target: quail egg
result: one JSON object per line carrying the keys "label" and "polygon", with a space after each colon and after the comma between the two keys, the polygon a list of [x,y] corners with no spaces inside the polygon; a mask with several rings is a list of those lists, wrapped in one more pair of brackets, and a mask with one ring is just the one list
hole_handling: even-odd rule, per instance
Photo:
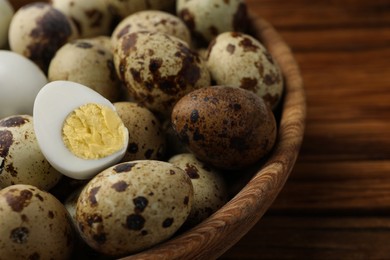
{"label": "quail egg", "polygon": [[173,128],[182,142],[187,145],[190,151],[195,154],[197,158],[216,167],[228,170],[237,169],[247,167],[257,162],[271,151],[276,139],[276,121],[271,109],[264,101],[264,100],[252,92],[240,88],[224,86],[213,86],[196,90],[186,95],[178,101],[173,110],[171,119]]}
{"label": "quail egg", "polygon": [[205,63],[198,55],[190,49],[186,43],[177,38],[163,33],[142,31],[125,35],[120,38],[114,52],[114,61],[117,73],[126,86],[130,94],[135,100],[149,109],[164,116],[170,115],[172,108],[179,98],[195,89],[210,85],[210,75]]}
{"label": "quail egg", "polygon": [[34,62],[46,73],[51,60],[55,53],[61,46],[77,37],[77,31],[72,21],[61,12],[48,3],[40,2],[34,2],[23,6],[16,12],[11,21],[9,32],[9,39],[10,49],[15,52],[25,56]]}
{"label": "quail egg", "polygon": [[0,254],[2,259],[70,259],[74,245],[74,231],[67,212],[65,208],[60,201],[50,194],[30,185],[18,184],[0,190]]}
{"label": "quail egg", "polygon": [[194,190],[194,196],[192,208],[189,216],[186,222],[186,226],[192,227],[204,220],[210,216],[227,202],[228,196],[225,180],[222,178],[221,173],[197,159],[194,154],[188,153],[176,155],[170,158],[168,162],[173,164],[184,170],[191,180]]}
{"label": "quail egg", "polygon": [[174,15],[166,12],[155,10],[147,10],[135,13],[127,17],[120,22],[116,27],[112,35],[112,43],[114,47],[117,43],[118,39],[124,35],[138,31],[155,31],[169,34],[178,38],[184,41],[189,44],[191,43],[191,38],[189,30],[181,19]]}
{"label": "quail egg", "polygon": [[207,56],[207,65],[213,79],[217,85],[225,85],[234,86],[249,90],[255,93],[261,97],[274,109],[275,109],[282,97],[284,87],[282,74],[280,68],[267,49],[256,39],[249,35],[235,32],[227,32],[219,35],[210,45]]}
{"label": "quail egg", "polygon": [[176,0],[103,0],[106,4],[107,8],[110,10],[113,15],[118,17],[120,20],[136,12],[150,9],[166,11],[173,11],[175,7]]}
{"label": "quail egg", "polygon": [[0,49],[5,47],[8,43],[8,31],[10,22],[14,13],[14,10],[11,4],[6,0],[0,0]]}
{"label": "quail egg", "polygon": [[39,147],[34,131],[32,115],[18,115],[4,118],[5,119],[0,120],[0,189],[15,184],[29,184],[45,190],[49,190],[57,184],[63,175],[55,170],[44,157]]}
{"label": "quail egg", "polygon": [[120,161],[124,155],[126,151],[128,140],[128,132],[122,121],[116,112],[113,104],[102,96],[88,87],[74,82],[66,81],[55,81],[49,83],[42,88],[35,99],[33,112],[34,120],[34,128],[40,148],[48,161],[60,172],[69,177],[82,180],[91,178],[102,170]]}
{"label": "quail egg", "polygon": [[239,0],[178,0],[176,8],[177,15],[185,22],[190,30],[193,34],[195,39],[196,39],[201,43],[207,43],[221,33],[229,31],[240,31],[248,29],[248,19],[247,8],[244,0]]}
{"label": "quail egg", "polygon": [[145,159],[149,159],[162,160],[164,156],[166,143],[164,133],[163,133],[161,124],[157,117],[151,112],[147,108],[139,106],[137,103],[129,102],[116,102],[114,105],[119,116],[128,130],[129,136],[128,147],[125,155],[121,161],[129,161]]}
{"label": "quail egg", "polygon": [[131,254],[150,247],[169,238],[178,230],[188,217],[191,209],[193,198],[193,187],[189,178],[183,170],[167,162],[146,160],[122,163],[111,167],[96,175],[85,187],[80,194],[76,207],[76,220],[82,237],[87,244],[99,252],[108,255],[118,257]]}
{"label": "quail egg", "polygon": [[51,61],[48,72],[48,77],[49,81],[54,81],[63,80],[76,82],[89,87],[103,96],[112,102],[117,101],[119,97],[120,83],[115,70],[112,51],[91,40],[79,39],[66,44],[59,49]]}

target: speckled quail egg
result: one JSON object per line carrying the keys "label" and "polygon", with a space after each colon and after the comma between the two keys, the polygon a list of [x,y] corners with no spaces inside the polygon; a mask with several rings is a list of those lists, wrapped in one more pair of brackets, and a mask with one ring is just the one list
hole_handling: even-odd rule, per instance
{"label": "speckled quail egg", "polygon": [[15,184],[28,184],[36,186],[41,189],[48,190],[53,187],[58,183],[62,176],[59,172],[54,169],[45,158],[40,149],[34,132],[33,119],[31,115],[19,115],[15,116],[11,116],[0,120],[0,189]]}
{"label": "speckled quail egg", "polygon": [[227,187],[225,182],[221,175],[221,173],[200,161],[192,153],[185,153],[176,155],[170,158],[168,162],[173,164],[184,170],[190,178],[192,182],[194,190],[194,198],[192,208],[189,216],[185,224],[190,227],[194,226],[209,217],[226,203],[228,199]]}
{"label": "speckled quail egg", "polygon": [[0,0],[0,49],[5,47],[8,43],[8,31],[10,22],[14,13],[14,10],[11,4],[6,0]]}
{"label": "speckled quail egg", "polygon": [[78,36],[76,29],[72,21],[62,13],[47,3],[41,2],[33,2],[22,7],[16,12],[11,21],[9,32],[9,39],[10,49],[15,52],[25,56],[34,62],[46,73],[50,62],[56,51],[64,44],[74,39]]}
{"label": "speckled quail egg", "polygon": [[104,0],[74,1],[76,0],[50,0],[53,7],[57,9],[69,17],[75,24],[79,34],[82,38],[99,36],[102,35],[108,35],[110,34],[112,19],[112,15],[106,6]]}
{"label": "speckled quail egg", "polygon": [[175,7],[176,0],[103,0],[106,4],[107,8],[110,10],[113,15],[118,17],[119,20],[123,19],[129,15],[139,11],[151,9],[157,10],[168,11],[173,11]]}
{"label": "speckled quail egg", "polygon": [[258,161],[271,151],[276,139],[276,122],[272,111],[262,98],[252,92],[240,88],[224,86],[213,86],[196,90],[186,95],[178,101],[173,110],[171,119],[173,127],[182,142],[186,144],[191,152],[195,154],[197,158],[216,167],[230,170],[246,167]]}
{"label": "speckled quail egg", "polygon": [[193,199],[193,187],[189,178],[183,170],[169,163],[161,161],[142,160],[118,164],[105,170],[94,177],[86,186],[81,193],[76,208],[76,220],[83,239],[94,249],[106,255],[117,256],[127,255],[148,248],[169,238],[176,232],[185,221],[190,212]]}
{"label": "speckled quail egg", "polygon": [[120,22],[116,27],[111,37],[113,46],[117,44],[118,39],[124,35],[127,34],[139,31],[149,31],[166,33],[170,35],[174,36],[184,41],[189,44],[191,43],[191,36],[189,31],[187,27],[181,19],[174,15],[169,13],[157,10],[147,10],[135,13],[127,17]]}
{"label": "speckled quail egg", "polygon": [[200,40],[200,43],[206,43],[211,41],[215,37],[221,33],[229,31],[242,31],[248,29],[247,8],[244,0],[240,0],[178,0],[176,8],[177,15],[185,22],[190,30],[193,34],[195,39]]}
{"label": "speckled quail egg", "polygon": [[127,151],[122,161],[129,161],[147,159],[151,159],[162,160],[165,154],[166,142],[164,133],[163,133],[161,124],[157,117],[151,112],[147,108],[139,106],[137,103],[129,102],[116,102],[114,105],[119,116],[128,130],[129,135],[129,139]]}
{"label": "speckled quail egg", "polygon": [[94,44],[97,44],[110,51],[113,52],[113,48],[111,42],[111,38],[110,36],[100,35],[102,36],[98,36],[85,39]]}
{"label": "speckled quail egg", "polygon": [[47,78],[40,68],[34,63],[22,55],[6,50],[0,50],[0,119],[9,116],[21,114],[27,114],[32,115],[34,99],[39,91],[47,82]]}
{"label": "speckled quail egg", "polygon": [[30,185],[18,184],[0,190],[0,254],[2,259],[70,259],[72,253],[74,240],[74,231],[67,212],[65,208],[54,196],[35,187]]}
{"label": "speckled quail egg", "polygon": [[49,81],[65,80],[79,83],[89,87],[97,92],[112,102],[114,102],[118,100],[120,88],[120,83],[115,70],[112,51],[93,41],[83,39],[79,39],[66,44],[59,49],[51,61],[48,72],[48,77]]}
{"label": "speckled quail egg", "polygon": [[187,148],[180,140],[177,135],[172,126],[171,119],[169,118],[163,122],[162,127],[166,137],[167,153],[166,151],[167,155],[168,158],[178,154],[184,153],[188,153],[189,152]]}
{"label": "speckled quail egg", "polygon": [[283,77],[280,69],[278,65],[266,48],[256,39],[249,35],[235,32],[227,32],[220,35],[210,44],[207,59],[207,64],[213,79],[219,85],[227,85],[234,86],[249,90],[255,93],[264,99],[274,109],[278,105],[283,93]]}
{"label": "speckled quail egg", "polygon": [[125,35],[120,38],[114,52],[114,62],[118,74],[127,87],[131,96],[138,102],[152,111],[166,116],[169,115],[174,105],[180,97],[195,89],[210,85],[210,75],[205,63],[198,55],[190,49],[186,43],[175,37],[163,33],[142,31]]}
{"label": "speckled quail egg", "polygon": [[128,132],[122,121],[116,112],[113,104],[98,93],[87,87],[78,83],[67,81],[54,81],[45,85],[38,94],[35,100],[33,112],[34,120],[34,128],[38,142],[43,154],[53,167],[65,175],[74,179],[82,180],[91,178],[102,170],[120,161],[125,154],[128,142]]}

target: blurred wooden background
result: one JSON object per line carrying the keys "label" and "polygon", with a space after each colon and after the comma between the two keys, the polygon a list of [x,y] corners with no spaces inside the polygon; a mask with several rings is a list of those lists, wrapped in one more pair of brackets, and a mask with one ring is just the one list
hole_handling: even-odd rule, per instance
{"label": "blurred wooden background", "polygon": [[367,0],[287,0],[247,0],[250,9],[273,24],[292,49],[301,69],[306,89],[308,109],[306,132],[300,156],[296,165],[282,192],[271,208],[252,230],[220,259],[390,259],[390,73],[390,0],[365,1]]}

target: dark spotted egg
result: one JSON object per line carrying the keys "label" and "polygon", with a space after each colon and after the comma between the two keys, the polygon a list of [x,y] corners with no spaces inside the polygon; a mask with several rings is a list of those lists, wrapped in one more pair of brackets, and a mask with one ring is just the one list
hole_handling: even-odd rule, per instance
{"label": "dark spotted egg", "polygon": [[120,78],[126,85],[130,95],[139,103],[150,109],[152,112],[156,112],[166,116],[169,115],[175,103],[184,95],[196,89],[210,85],[210,75],[205,63],[198,55],[189,48],[188,44],[173,36],[167,34],[156,32],[141,31],[125,35],[118,40],[114,53],[114,61],[116,70]]}
{"label": "dark spotted egg", "polygon": [[61,202],[57,200],[54,196],[35,187],[30,185],[18,184],[0,190],[0,254],[2,259],[70,259],[74,246],[74,230],[67,211]]}
{"label": "dark spotted egg", "polygon": [[190,151],[194,153],[196,157],[202,161],[210,164],[219,168],[230,169],[237,169],[246,167],[258,161],[271,151],[276,139],[276,122],[273,114],[269,106],[257,95],[247,90],[235,87],[221,86],[215,86],[211,87],[206,87],[192,92],[181,98],[174,108],[171,117],[173,127],[180,140],[187,145]]}
{"label": "dark spotted egg", "polygon": [[280,68],[267,49],[256,39],[249,35],[235,32],[227,32],[220,35],[210,44],[207,56],[207,64],[213,80],[219,85],[228,85],[238,87],[252,91],[261,97],[274,109],[278,104],[281,99],[283,92],[283,77]]}
{"label": "dark spotted egg", "polygon": [[169,238],[177,231],[187,218],[190,212],[193,200],[193,187],[187,174],[181,169],[167,162],[148,160],[140,160],[118,164],[107,169],[97,175],[85,186],[80,195],[76,207],[76,221],[81,235],[85,242],[100,253],[116,257],[127,255],[148,248]]}

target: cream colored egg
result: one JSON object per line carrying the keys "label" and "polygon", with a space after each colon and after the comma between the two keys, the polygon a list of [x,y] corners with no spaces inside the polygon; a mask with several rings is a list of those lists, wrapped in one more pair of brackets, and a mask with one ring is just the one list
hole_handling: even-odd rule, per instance
{"label": "cream colored egg", "polygon": [[106,6],[104,0],[86,0],[82,1],[68,0],[51,0],[52,5],[57,9],[69,17],[75,24],[79,34],[81,38],[94,37],[102,35],[108,35],[110,34],[112,19],[112,15],[109,10]]}
{"label": "cream colored egg", "polygon": [[127,151],[122,161],[127,161],[148,159],[163,160],[166,148],[166,143],[165,136],[163,132],[161,124],[157,117],[151,112],[147,108],[139,106],[137,103],[129,102],[116,102],[114,105],[118,114],[122,120],[129,133],[129,139]]}
{"label": "cream colored egg", "polygon": [[0,190],[0,254],[2,259],[70,259],[73,250],[74,238],[74,231],[67,212],[63,205],[55,197],[48,193],[40,190],[35,186],[18,184]]}
{"label": "cream colored egg", "polygon": [[53,81],[64,80],[76,82],[89,87],[103,96],[112,102],[116,102],[119,97],[120,83],[115,71],[112,51],[93,41],[94,40],[79,39],[66,44],[57,51],[50,64],[48,72],[48,77],[49,81]]}
{"label": "cream colored egg", "polygon": [[127,17],[120,22],[116,27],[111,37],[113,46],[117,44],[118,39],[124,35],[127,34],[139,31],[147,31],[160,32],[168,34],[176,37],[190,44],[191,42],[191,38],[189,30],[181,19],[174,15],[166,12],[155,10],[147,10],[135,13]]}
{"label": "cream colored egg", "polygon": [[119,164],[105,170],[93,178],[86,186],[80,195],[76,209],[76,219],[83,238],[92,248],[104,254],[118,257],[130,254],[148,248],[169,238],[179,229],[189,215],[193,199],[193,189],[190,179],[183,170],[167,162],[146,160],[142,160]]}
{"label": "cream colored egg", "polygon": [[183,154],[180,154],[170,158],[168,162],[184,170],[190,178],[194,188],[194,198],[191,212],[186,222],[186,226],[192,227],[209,217],[226,203],[228,199],[227,187],[225,181],[218,171],[200,161],[191,153],[187,153]]}
{"label": "cream colored egg", "polygon": [[9,116],[21,114],[25,114],[32,115],[34,99],[39,91],[47,82],[46,76],[38,66],[30,60],[23,56],[12,51],[0,50],[0,119]]}
{"label": "cream colored egg", "polygon": [[7,46],[8,42],[8,31],[10,22],[14,13],[14,10],[11,4],[6,0],[0,0],[0,49],[4,48]]}
{"label": "cream colored egg", "polygon": [[48,190],[55,186],[63,175],[54,169],[45,158],[40,149],[34,131],[32,115],[18,115],[4,118],[5,119],[0,120],[0,189],[15,184],[29,184],[44,190]]}
{"label": "cream colored egg", "polygon": [[247,30],[248,26],[248,16],[245,1],[241,0],[178,0],[176,8],[177,15],[186,23],[196,39],[206,43],[211,41],[214,38],[221,33],[229,31],[240,31]]}
{"label": "cream colored egg", "polygon": [[196,89],[210,85],[210,75],[205,63],[198,55],[190,49],[186,43],[175,37],[162,33],[141,31],[125,35],[120,38],[114,52],[114,61],[117,72],[129,91],[130,95],[138,102],[152,111],[168,117],[175,103],[184,95]]}
{"label": "cream colored egg", "polygon": [[238,87],[252,91],[262,98],[273,108],[277,106],[281,99],[284,87],[283,82],[283,77],[280,68],[267,49],[256,39],[249,35],[235,32],[227,32],[218,36],[213,43],[210,44],[207,62],[208,67],[213,79],[219,85],[226,85]]}
{"label": "cream colored egg", "polygon": [[74,39],[78,36],[76,28],[71,20],[61,12],[48,3],[40,2],[33,2],[22,7],[16,12],[11,21],[9,32],[9,42],[11,50],[24,56],[30,59],[34,62],[46,73],[51,60],[57,50],[66,43]]}
{"label": "cream colored egg", "polygon": [[108,8],[111,12],[113,14],[119,18],[120,20],[136,12],[144,10],[153,9],[165,11],[173,11],[175,7],[176,0],[103,0]]}
{"label": "cream colored egg", "polygon": [[74,82],[66,81],[53,81],[44,86],[35,99],[33,112],[34,116],[34,128],[38,142],[43,154],[53,167],[65,175],[74,179],[82,180],[91,178],[102,170],[120,161],[125,154],[128,142],[128,132],[122,121],[116,112],[113,104],[98,93],[83,85]]}

